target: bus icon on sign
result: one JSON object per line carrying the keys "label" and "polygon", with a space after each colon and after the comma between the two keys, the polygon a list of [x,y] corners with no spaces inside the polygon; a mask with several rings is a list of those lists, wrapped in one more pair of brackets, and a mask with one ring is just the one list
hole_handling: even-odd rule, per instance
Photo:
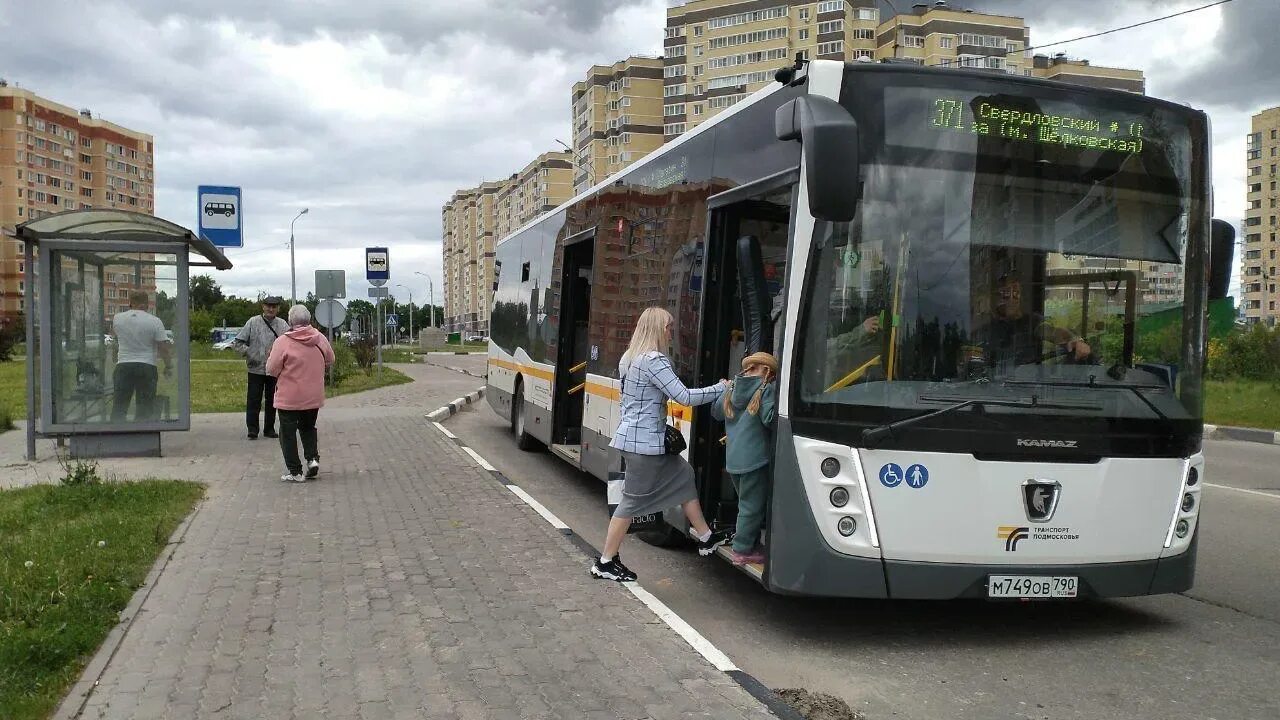
{"label": "bus icon on sign", "polygon": [[385,270],[387,266],[387,260],[385,256],[375,255],[370,255],[368,259],[368,264],[371,270]]}
{"label": "bus icon on sign", "polygon": [[234,203],[207,202],[203,208],[205,215],[211,217],[217,214],[226,217],[230,217],[234,215],[236,211]]}

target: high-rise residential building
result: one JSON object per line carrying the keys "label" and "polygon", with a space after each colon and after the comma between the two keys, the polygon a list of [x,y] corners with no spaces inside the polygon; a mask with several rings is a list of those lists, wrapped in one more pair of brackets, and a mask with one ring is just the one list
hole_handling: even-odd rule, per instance
{"label": "high-rise residential building", "polygon": [[482,183],[476,187],[457,191],[442,209],[443,243],[444,329],[487,335],[489,313],[485,298],[489,297],[486,287],[491,288],[493,280],[493,261],[498,219],[498,195],[508,184],[504,181]]}
{"label": "high-rise residential building", "polygon": [[545,152],[505,181],[497,196],[496,240],[500,240],[541,214],[555,208],[573,197],[573,156],[569,152]]}
{"label": "high-rise residential building", "polygon": [[664,135],[669,139],[678,136],[771,82],[777,69],[789,64],[798,54],[810,59],[843,59],[874,57],[879,14],[876,0],[693,0],[681,6],[668,8],[664,44]]}
{"label": "high-rise residential building", "polygon": [[1145,77],[1142,70],[1110,67],[1091,64],[1088,60],[1068,58],[1063,52],[1052,56],[1036,54],[1029,68],[1031,76],[1091,87],[1116,89],[1139,94],[1145,94]]}
{"label": "high-rise residential building", "polygon": [[1280,105],[1263,111],[1253,116],[1246,146],[1246,212],[1243,231],[1243,249],[1241,285],[1241,310],[1246,322],[1252,324],[1262,322],[1274,327],[1280,314],[1280,261],[1277,257],[1280,245],[1277,240],[1280,199],[1278,168],[1280,164]]}
{"label": "high-rise residential building", "polygon": [[576,156],[573,181],[575,194],[619,171],[661,146],[664,141],[663,101],[664,87],[664,63],[662,58],[654,56],[632,56],[611,65],[598,65],[591,67],[585,79],[574,84],[571,97],[572,141]]}
{"label": "high-rise residential building", "polygon": [[457,191],[442,209],[442,237],[444,297],[444,329],[487,335],[491,300],[495,276],[494,267],[495,246],[500,239],[543,213],[555,208],[572,197],[572,154],[548,151],[505,180],[482,183],[476,187]]}
{"label": "high-rise residential building", "polygon": [[930,66],[1000,70],[1013,74],[1025,74],[1026,65],[1025,50],[1029,45],[1030,30],[1022,17],[991,14],[963,8],[948,2],[914,4],[910,13],[904,12],[879,24],[876,36],[876,59],[900,59]]}
{"label": "high-rise residential building", "polygon": [[876,0],[693,0],[667,11],[664,45],[664,137],[672,139],[773,81],[774,73],[799,55],[807,59],[866,60],[894,60],[934,66],[993,70],[1142,93],[1146,85],[1141,71],[1097,66],[1062,55],[1027,57],[1031,31],[1024,18],[982,12],[944,1],[899,6],[903,13],[882,18]]}
{"label": "high-rise residential building", "polygon": [[[148,214],[154,214],[154,142],[152,136],[93,117],[90,109],[77,110],[0,81],[0,226],[10,230],[24,222],[67,210],[95,208],[115,208]],[[12,318],[25,310],[23,249],[18,241],[0,236],[0,319]],[[127,304],[127,291],[137,284],[116,286],[110,277],[104,289],[112,314]]]}

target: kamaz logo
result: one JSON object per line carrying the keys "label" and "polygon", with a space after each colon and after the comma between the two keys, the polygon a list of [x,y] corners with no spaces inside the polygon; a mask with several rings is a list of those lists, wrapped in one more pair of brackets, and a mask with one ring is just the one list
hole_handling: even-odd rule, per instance
{"label": "kamaz logo", "polygon": [[1056,440],[1034,439],[1017,439],[1017,446],[1022,447],[1055,448],[1077,448],[1077,441],[1071,440]]}

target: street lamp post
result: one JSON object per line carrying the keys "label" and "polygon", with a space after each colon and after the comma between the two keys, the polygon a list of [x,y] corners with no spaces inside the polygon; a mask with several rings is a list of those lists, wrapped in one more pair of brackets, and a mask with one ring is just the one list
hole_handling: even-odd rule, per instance
{"label": "street lamp post", "polygon": [[414,271],[414,274],[421,275],[427,280],[429,289],[429,328],[434,329],[434,297],[433,284],[429,275],[419,271]]}
{"label": "street lamp post", "polygon": [[397,286],[406,289],[409,294],[410,313],[409,314],[409,341],[411,346],[414,342],[414,327],[413,320],[415,308],[412,297],[412,290],[406,286],[398,283]]}
{"label": "street lamp post", "polygon": [[299,218],[309,212],[309,208],[303,208],[291,222],[290,241],[291,288],[291,294],[290,305],[295,304],[297,299],[296,286],[296,277],[295,256],[294,225]]}
{"label": "street lamp post", "polygon": [[[558,139],[554,139],[555,142],[565,148],[575,159],[587,174],[588,182],[588,187],[595,186],[595,181],[593,170],[589,164],[583,164],[578,154],[566,143]],[[588,163],[590,162],[590,158],[588,158]]]}

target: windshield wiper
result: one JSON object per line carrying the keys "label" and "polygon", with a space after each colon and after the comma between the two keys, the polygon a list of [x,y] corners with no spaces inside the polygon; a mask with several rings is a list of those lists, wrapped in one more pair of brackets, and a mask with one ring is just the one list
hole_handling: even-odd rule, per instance
{"label": "windshield wiper", "polygon": [[[885,438],[890,437],[898,430],[917,423],[971,407],[976,407],[979,414],[987,407],[1007,407],[1029,409],[1101,410],[1101,406],[1093,405],[1050,403],[1040,402],[1034,394],[1030,400],[968,399],[937,410],[915,415],[898,421],[863,430],[862,437],[864,446],[870,448]],[[938,401],[942,398],[920,396],[921,401]]]}
{"label": "windshield wiper", "polygon": [[1162,385],[1114,384],[1099,384],[1094,381],[1094,377],[1090,376],[1089,382],[1051,381],[1020,381],[1010,380],[1005,383],[1009,385],[1020,385],[1024,386],[1031,385],[1049,387],[1070,387],[1100,389],[1122,389],[1131,391],[1141,401],[1162,421],[1171,419],[1153,403],[1142,394],[1141,390],[1169,390],[1168,386]]}

